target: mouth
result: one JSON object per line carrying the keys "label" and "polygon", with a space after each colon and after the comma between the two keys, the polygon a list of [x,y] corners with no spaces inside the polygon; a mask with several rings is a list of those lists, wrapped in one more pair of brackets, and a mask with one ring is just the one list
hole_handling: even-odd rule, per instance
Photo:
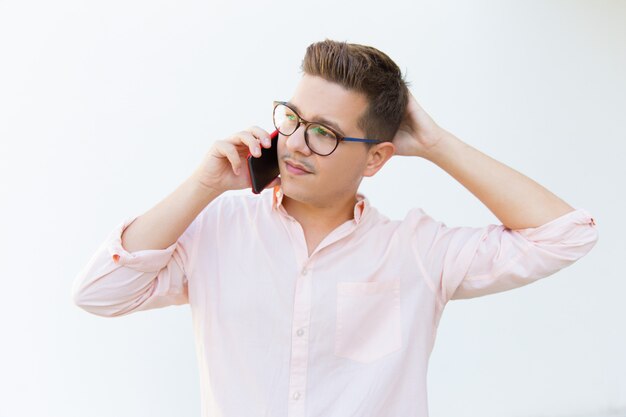
{"label": "mouth", "polygon": [[289,172],[296,175],[311,174],[311,172],[307,170],[301,165],[285,160],[286,167],[288,172]]}

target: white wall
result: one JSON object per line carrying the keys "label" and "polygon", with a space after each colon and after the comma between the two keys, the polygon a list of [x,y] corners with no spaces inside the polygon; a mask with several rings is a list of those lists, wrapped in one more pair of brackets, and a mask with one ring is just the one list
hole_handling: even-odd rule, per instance
{"label": "white wall", "polygon": [[[407,2],[400,0],[345,3],[328,0],[314,2],[113,0],[108,2],[0,0],[0,260],[3,267],[0,291],[0,417],[45,416],[198,416],[200,398],[189,306],[172,307],[111,319],[89,315],[72,304],[70,283],[114,225],[127,215],[151,208],[191,173],[213,141],[252,125],[271,129],[270,101],[289,98],[300,76],[299,67],[307,44],[327,38],[371,45],[389,54],[407,74],[416,98],[438,123],[469,144],[536,180],[575,207],[583,207],[593,213],[601,238],[588,256],[551,277],[512,291],[450,303],[444,313],[429,370],[430,416],[561,416],[626,415],[626,364],[624,252],[626,105],[626,1]],[[482,203],[440,168],[422,159],[397,157],[361,188],[379,210],[396,219],[417,205],[449,225],[478,226],[500,222]]]}

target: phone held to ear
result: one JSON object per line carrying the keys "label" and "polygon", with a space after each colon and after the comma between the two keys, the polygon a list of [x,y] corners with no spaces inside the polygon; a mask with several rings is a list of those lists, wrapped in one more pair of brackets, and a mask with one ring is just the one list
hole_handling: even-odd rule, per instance
{"label": "phone held to ear", "polygon": [[247,161],[251,182],[251,186],[253,193],[258,194],[270,184],[275,178],[279,176],[279,171],[277,151],[278,130],[276,130],[270,135],[271,141],[271,148],[265,148],[261,146],[261,156],[256,158],[250,152],[247,157]]}

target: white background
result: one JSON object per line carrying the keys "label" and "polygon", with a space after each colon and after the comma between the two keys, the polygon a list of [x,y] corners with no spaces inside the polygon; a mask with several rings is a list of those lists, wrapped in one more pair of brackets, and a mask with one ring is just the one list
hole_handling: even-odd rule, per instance
{"label": "white background", "polygon": [[[271,132],[271,101],[289,99],[301,75],[299,67],[307,45],[325,38],[374,46],[391,56],[404,72],[418,101],[439,124],[469,144],[539,182],[576,208],[586,208],[595,218],[600,237],[592,252],[574,264],[530,286],[475,299],[453,301],[446,307],[429,367],[429,403],[431,416],[571,416],[626,415],[626,312],[624,275],[626,99],[626,1],[569,1],[377,2],[164,1],[160,0],[60,1],[0,0],[0,283],[0,417],[61,416],[65,417],[200,416],[200,394],[189,307],[178,306],[107,319],[86,313],[71,303],[70,284],[108,233],[125,216],[147,210],[176,188],[193,170],[214,141],[255,124]],[[420,158],[394,157],[376,177],[364,180],[361,190],[380,211],[397,220],[416,206],[450,226],[481,226],[500,221],[476,198],[438,166]]]}

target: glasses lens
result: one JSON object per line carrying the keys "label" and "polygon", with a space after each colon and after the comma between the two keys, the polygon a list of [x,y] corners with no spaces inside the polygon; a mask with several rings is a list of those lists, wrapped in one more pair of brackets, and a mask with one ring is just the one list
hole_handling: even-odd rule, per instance
{"label": "glasses lens", "polygon": [[308,126],[307,132],[308,144],[311,149],[315,152],[322,155],[327,155],[333,152],[337,145],[337,138],[335,134],[327,128],[318,124],[312,124]]}
{"label": "glasses lens", "polygon": [[[337,137],[332,131],[322,125],[316,123],[309,125],[306,133],[308,144],[312,151],[321,155],[327,155],[333,152],[337,145]],[[298,126],[298,115],[290,108],[282,104],[277,104],[274,110],[273,118],[275,127],[282,134],[288,136],[294,133]]]}
{"label": "glasses lens", "polygon": [[275,126],[281,134],[286,135],[290,135],[296,130],[298,123],[298,118],[296,114],[288,107],[279,103],[275,108],[273,116]]}

